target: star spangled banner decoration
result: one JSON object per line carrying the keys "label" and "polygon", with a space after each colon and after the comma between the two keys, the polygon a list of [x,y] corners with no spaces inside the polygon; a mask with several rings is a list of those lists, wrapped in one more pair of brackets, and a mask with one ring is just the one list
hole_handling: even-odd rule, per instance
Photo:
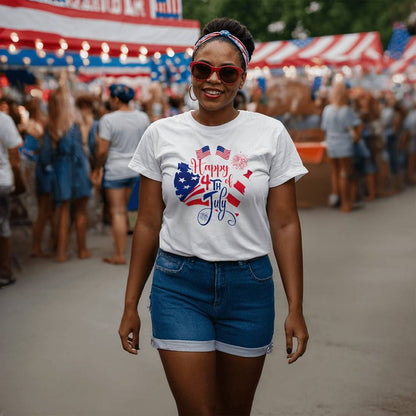
{"label": "star spangled banner decoration", "polygon": [[210,203],[201,199],[204,189],[200,184],[200,175],[193,173],[188,164],[184,163],[178,163],[178,169],[175,175],[174,181],[174,185],[176,190],[176,194],[181,201],[188,205],[204,205],[206,206]]}
{"label": "star spangled banner decoration", "polygon": [[206,157],[211,154],[210,149],[208,145],[205,146],[198,150],[196,150],[196,154],[198,159],[202,159]]}
{"label": "star spangled banner decoration", "polygon": [[221,157],[226,160],[228,160],[230,156],[231,151],[227,149],[222,146],[218,145],[216,151],[216,155],[220,156]]}

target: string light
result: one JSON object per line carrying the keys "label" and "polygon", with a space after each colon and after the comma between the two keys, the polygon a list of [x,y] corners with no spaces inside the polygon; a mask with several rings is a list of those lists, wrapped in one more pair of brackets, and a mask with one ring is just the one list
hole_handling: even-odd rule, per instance
{"label": "string light", "polygon": [[8,48],[9,53],[12,54],[16,54],[17,52],[17,48],[15,44],[10,44]]}
{"label": "string light", "polygon": [[37,54],[40,58],[45,58],[46,56],[46,55],[45,51],[41,50],[39,50],[38,49]]}
{"label": "string light", "polygon": [[0,58],[0,62],[3,63],[7,63],[8,59],[9,58],[5,55],[1,55]]}
{"label": "string light", "polygon": [[139,58],[138,56],[140,63],[146,64],[144,63],[147,63],[148,59],[145,55],[139,54]]}
{"label": "string light", "polygon": [[17,33],[16,32],[12,32],[10,35],[10,37],[13,43],[14,41],[15,43],[19,41],[19,37]]}
{"label": "string light", "polygon": [[167,48],[167,51],[166,49],[167,54],[169,57],[173,57],[175,54],[174,50],[171,48]]}
{"label": "string light", "polygon": [[86,51],[89,51],[90,50],[90,46],[88,42],[87,41],[83,41],[82,44],[82,49]]}
{"label": "string light", "polygon": [[140,50],[140,54],[143,55],[147,55],[148,53],[148,49],[146,47],[142,46],[141,46],[139,50]]}
{"label": "string light", "polygon": [[161,57],[161,53],[159,52],[155,52],[154,57],[156,59],[160,59]]}
{"label": "string light", "polygon": [[61,48],[57,50],[56,55],[59,57],[63,57],[65,53],[64,49]]}
{"label": "string light", "polygon": [[122,45],[121,45],[120,49],[122,54],[127,55],[129,51],[128,47],[124,44]]}
{"label": "string light", "polygon": [[111,61],[110,60],[110,58],[108,53],[102,52],[100,56],[103,63]]}
{"label": "string light", "polygon": [[23,60],[22,60],[25,65],[30,65],[31,61],[32,60],[28,57],[24,57]]}
{"label": "string light", "polygon": [[104,42],[101,45],[101,46],[103,53],[108,54],[110,50],[108,43]]}
{"label": "string light", "polygon": [[73,60],[72,56],[67,56],[66,59],[66,61],[68,65],[72,65],[73,64]]}
{"label": "string light", "polygon": [[65,51],[66,50],[68,49],[68,44],[64,39],[60,39],[59,44],[60,42],[60,48]]}
{"label": "string light", "polygon": [[80,52],[80,57],[83,59],[87,59],[89,54],[88,53],[86,50],[82,49]]}
{"label": "string light", "polygon": [[127,55],[123,53],[121,53],[120,56],[120,60],[122,63],[126,62],[127,58]]}
{"label": "string light", "polygon": [[90,63],[89,59],[85,58],[87,59],[83,59],[83,61],[82,61],[84,66],[88,66]]}
{"label": "string light", "polygon": [[42,41],[40,39],[36,39],[35,42],[35,46],[37,50],[42,50],[44,45]]}

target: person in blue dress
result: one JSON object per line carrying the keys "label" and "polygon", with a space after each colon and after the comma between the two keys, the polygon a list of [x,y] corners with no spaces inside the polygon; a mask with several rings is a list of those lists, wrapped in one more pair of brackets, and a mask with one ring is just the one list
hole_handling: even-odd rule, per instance
{"label": "person in blue dress", "polygon": [[62,262],[67,260],[67,247],[70,216],[70,208],[72,207],[77,239],[78,258],[84,259],[89,257],[90,253],[86,245],[87,223],[87,205],[91,190],[90,173],[90,167],[88,157],[84,149],[86,145],[83,140],[79,123],[75,123],[74,111],[71,103],[69,91],[62,85],[51,93],[49,100],[49,124],[48,128],[52,146],[52,164],[54,172],[53,197],[57,207],[58,220],[57,235],[57,248],[56,261]]}
{"label": "person in blue dress", "polygon": [[28,112],[29,120],[22,122],[22,131],[24,139],[24,145],[20,150],[23,158],[35,164],[35,180],[37,203],[37,214],[33,225],[32,244],[31,257],[47,257],[48,255],[43,249],[43,238],[45,227],[49,222],[51,229],[51,246],[53,246],[54,234],[55,229],[54,224],[52,199],[51,197],[53,180],[52,155],[52,148],[50,138],[45,127],[47,123],[46,117],[42,112],[40,99],[34,98],[24,104]]}

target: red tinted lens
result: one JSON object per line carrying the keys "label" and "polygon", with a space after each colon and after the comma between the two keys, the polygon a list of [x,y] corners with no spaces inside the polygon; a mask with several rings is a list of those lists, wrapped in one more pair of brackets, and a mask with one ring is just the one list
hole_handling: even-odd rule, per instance
{"label": "red tinted lens", "polygon": [[204,80],[209,78],[212,72],[211,66],[207,64],[203,63],[192,63],[191,70],[192,76],[197,79],[200,80]]}
{"label": "red tinted lens", "polygon": [[236,67],[233,67],[229,66],[227,67],[222,67],[219,71],[219,75],[221,79],[224,83],[235,83],[238,79],[240,74]]}

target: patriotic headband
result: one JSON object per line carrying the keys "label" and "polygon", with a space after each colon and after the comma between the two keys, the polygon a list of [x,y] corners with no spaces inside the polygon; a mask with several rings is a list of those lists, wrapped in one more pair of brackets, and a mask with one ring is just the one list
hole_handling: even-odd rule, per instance
{"label": "patriotic headband", "polygon": [[201,45],[211,39],[217,37],[225,37],[229,39],[237,46],[241,53],[243,57],[246,68],[250,59],[249,54],[246,48],[242,42],[238,38],[233,35],[227,30],[220,30],[222,31],[213,32],[206,35],[201,38],[195,45],[194,50],[194,54]]}

